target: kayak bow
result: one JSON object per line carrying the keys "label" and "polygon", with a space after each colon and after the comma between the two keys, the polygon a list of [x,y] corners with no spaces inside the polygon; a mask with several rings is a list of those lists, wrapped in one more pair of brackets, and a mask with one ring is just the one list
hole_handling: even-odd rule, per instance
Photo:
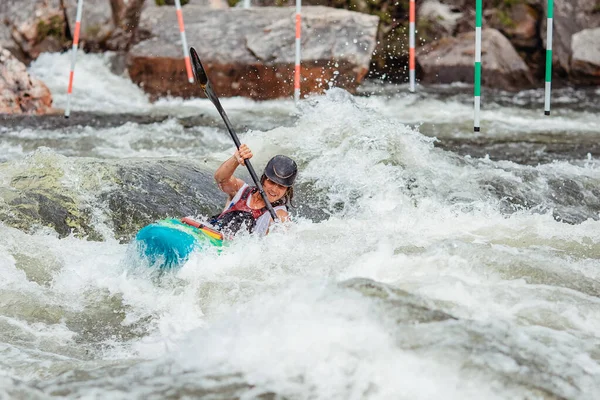
{"label": "kayak bow", "polygon": [[138,232],[135,239],[138,249],[138,253],[147,259],[151,265],[157,266],[162,269],[169,269],[178,267],[187,261],[190,255],[194,250],[206,248],[207,246],[220,247],[223,245],[223,235],[219,232],[204,225],[190,218],[183,218],[181,219],[169,219],[161,220],[146,226]]}

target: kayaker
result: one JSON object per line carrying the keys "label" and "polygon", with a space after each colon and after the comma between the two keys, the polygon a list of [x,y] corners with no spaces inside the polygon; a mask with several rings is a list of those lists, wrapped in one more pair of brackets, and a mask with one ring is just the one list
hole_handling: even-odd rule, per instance
{"label": "kayaker", "polygon": [[[253,234],[266,235],[273,220],[258,189],[254,186],[250,186],[242,180],[233,175],[238,166],[245,165],[244,160],[251,159],[253,155],[247,144],[242,144],[239,149],[216,170],[214,177],[220,189],[229,196],[223,212],[211,220],[211,224],[220,230],[230,234],[235,234],[243,229]],[[283,155],[275,155],[267,164],[260,180],[267,197],[280,221],[289,221],[288,206],[291,206],[294,194],[293,186],[297,173],[297,164],[290,158]]]}

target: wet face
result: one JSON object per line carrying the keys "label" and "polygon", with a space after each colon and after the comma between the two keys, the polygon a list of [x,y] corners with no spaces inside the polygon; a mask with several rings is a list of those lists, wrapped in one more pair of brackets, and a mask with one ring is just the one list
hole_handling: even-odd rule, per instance
{"label": "wet face", "polygon": [[270,203],[272,203],[282,198],[285,194],[287,190],[287,187],[278,184],[266,178],[263,184],[263,188],[267,196]]}

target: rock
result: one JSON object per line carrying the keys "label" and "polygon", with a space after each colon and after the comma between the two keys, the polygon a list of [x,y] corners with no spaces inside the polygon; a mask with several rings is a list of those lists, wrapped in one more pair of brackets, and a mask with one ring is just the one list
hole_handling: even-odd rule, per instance
{"label": "rock", "polygon": [[528,66],[533,75],[540,80],[543,79],[545,72],[545,49],[542,48],[542,41],[538,34],[538,29],[542,12],[541,5],[520,3],[515,4],[505,3],[504,7],[499,7],[491,11],[489,21],[484,26],[497,29],[507,37]]}
{"label": "rock", "polygon": [[417,25],[420,27],[419,32],[419,37],[429,37],[435,40],[445,36],[450,36],[454,34],[458,20],[464,15],[458,9],[446,4],[441,3],[435,0],[425,0],[418,9],[417,16]]}
{"label": "rock", "polygon": [[10,114],[15,113],[43,114],[54,112],[51,93],[45,84],[39,80],[29,75],[24,64],[13,56],[8,50],[0,48],[0,113],[6,113]]}
{"label": "rock", "polygon": [[[107,240],[106,232],[111,231],[115,238],[127,241],[143,226],[162,218],[202,215],[209,216],[219,212],[222,208],[226,197],[218,188],[213,179],[213,171],[208,171],[198,162],[170,159],[150,160],[103,160],[61,156],[47,148],[40,148],[29,155],[16,166],[12,162],[0,163],[0,170],[10,183],[0,188],[0,219],[4,224],[30,233],[42,226],[51,227],[61,238],[72,234],[92,240]],[[76,177],[76,185],[69,177]]]}
{"label": "rock", "polygon": [[19,54],[17,58],[24,60],[24,56],[14,41],[11,34],[11,30],[9,26],[2,21],[2,14],[0,11],[0,47],[8,50],[15,55]]}
{"label": "rock", "polygon": [[0,9],[0,17],[5,20],[15,47],[19,48],[23,55],[23,59],[28,60],[37,58],[42,51],[61,51],[67,42],[65,28],[64,13],[61,4],[61,0],[22,0],[9,2]]}
{"label": "rock", "polygon": [[[85,0],[82,7],[82,16],[80,30],[80,42],[83,47],[89,44],[101,42],[110,32],[114,28],[109,0]],[[75,31],[77,8],[78,0],[64,0],[65,13],[68,21],[68,27],[71,37],[74,37]]]}
{"label": "rock", "polygon": [[[229,8],[229,3],[225,0],[192,0],[186,1],[182,0],[181,3],[184,13],[187,8],[185,7],[187,4],[191,4],[195,6],[202,6],[207,8],[216,9],[225,9]],[[175,2],[174,0],[147,0],[145,7],[146,9],[151,8],[166,6],[174,6]],[[252,4],[252,6],[256,6],[256,4]]]}
{"label": "rock", "polygon": [[570,69],[571,67],[571,76],[574,81],[578,83],[600,85],[600,27],[593,29],[586,29],[577,33],[572,36],[572,55]]}
{"label": "rock", "polygon": [[[445,38],[418,50],[418,62],[422,69],[423,75],[422,82],[427,83],[448,83],[457,82],[474,83],[474,70],[475,32],[461,34],[454,38]],[[506,37],[494,29],[482,29],[482,82],[484,86],[513,90],[519,90],[531,87],[533,79],[527,66],[517,53]]]}
{"label": "rock", "polygon": [[[184,15],[188,44],[195,47],[203,62],[216,93],[220,96],[244,96],[259,99],[268,99],[292,96],[295,47],[295,9],[272,7],[245,9],[212,10],[187,4]],[[378,17],[342,10],[324,7],[304,7],[303,11],[302,34],[302,93],[320,93],[331,85],[354,91],[368,71],[378,25]],[[171,8],[161,7],[147,10],[142,16],[145,26],[152,26],[153,38],[142,42],[132,48],[129,54],[128,64],[130,77],[147,92],[154,96],[169,95],[187,97],[203,95],[199,86],[188,84],[176,16]]]}
{"label": "rock", "polygon": [[516,48],[523,49],[534,49],[539,45],[538,28],[538,22],[540,15],[533,6],[525,4],[517,4],[505,10],[499,8],[495,9],[490,21],[490,26],[498,30],[505,35]]}
{"label": "rock", "polygon": [[[597,0],[554,0],[553,46],[553,58],[554,70],[559,74],[570,73],[571,44],[573,34],[589,28],[595,28],[600,26],[600,13],[597,8],[598,4]],[[543,7],[545,14],[540,25],[540,36],[542,37],[544,47],[546,47],[546,29],[547,2],[543,1]]]}
{"label": "rock", "polygon": [[226,198],[214,182],[213,171],[207,171],[197,164],[179,160],[164,160],[159,161],[146,161],[128,160],[120,162],[112,179],[118,182],[119,190],[112,190],[101,194],[98,199],[102,203],[108,205],[115,235],[116,237],[127,240],[141,227],[162,218],[198,215],[210,216],[220,213]]}

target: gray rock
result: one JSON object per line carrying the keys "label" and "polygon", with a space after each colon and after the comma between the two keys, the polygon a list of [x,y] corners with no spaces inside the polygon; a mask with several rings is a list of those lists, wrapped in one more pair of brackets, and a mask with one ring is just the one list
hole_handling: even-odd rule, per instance
{"label": "gray rock", "polygon": [[0,10],[0,21],[4,22],[9,31],[0,32],[0,39],[7,42],[7,48],[22,60],[29,59],[35,59],[42,51],[58,51],[62,49],[64,38],[64,15],[60,0],[21,0],[19,1],[3,1]]}
{"label": "gray rock", "polygon": [[7,25],[3,23],[5,21],[0,20],[0,47],[7,49],[12,52],[12,48],[16,46],[16,45],[12,38],[10,29]]}
{"label": "gray rock", "polygon": [[[201,58],[216,92],[221,96],[246,96],[258,99],[267,99],[292,95],[295,47],[295,9],[272,7],[245,9],[211,10],[204,7],[189,5],[185,7],[184,17],[188,44],[195,47]],[[304,7],[303,11],[302,34],[302,93],[321,92],[331,84],[352,91],[357,87],[367,73],[375,41],[379,17],[343,10],[324,7]],[[129,55],[129,73],[133,81],[139,84],[147,92],[156,96],[168,94],[187,97],[201,95],[201,90],[195,85],[188,85],[176,17],[172,8],[158,7],[147,9],[142,18],[143,25],[152,27],[152,39],[142,42],[132,48]]]}
{"label": "gray rock", "polygon": [[[557,72],[570,72],[570,64],[572,36],[579,31],[589,28],[595,28],[600,26],[600,13],[593,12],[598,5],[597,0],[554,0],[553,46],[553,63]],[[543,18],[540,28],[540,35],[543,40],[544,47],[546,47],[546,31],[547,27],[546,18]],[[543,0],[542,5],[547,16],[547,2]]]}
{"label": "gray rock", "polygon": [[[459,34],[456,38],[445,38],[420,49],[418,53],[418,63],[422,67],[424,83],[448,83],[457,82],[474,83],[474,70],[475,32]],[[533,83],[533,79],[527,66],[505,36],[495,29],[482,29],[482,85],[490,87],[512,90],[520,90],[530,87]]]}
{"label": "gray rock", "polygon": [[[103,39],[113,27],[112,16],[109,0],[85,0],[82,7],[82,17],[80,31],[80,39],[82,42],[89,41],[97,42]],[[64,0],[65,13],[67,17],[69,29],[72,37],[74,36],[77,10],[77,0]]]}
{"label": "gray rock", "polygon": [[532,6],[525,4],[515,4],[506,11],[498,9],[494,12],[490,22],[493,27],[501,31],[511,42],[516,48],[520,48],[530,50],[534,49],[539,46],[538,27],[538,22],[541,14]]}
{"label": "gray rock", "polygon": [[577,83],[593,84],[600,85],[600,28],[594,29],[586,29],[577,33],[572,36],[572,41],[571,76]]}
{"label": "gray rock", "polygon": [[428,28],[432,31],[440,34],[437,38],[444,36],[450,36],[454,34],[458,21],[463,15],[461,12],[454,12],[452,5],[444,4],[436,0],[425,0],[418,9],[417,17],[420,24],[423,19],[428,21],[434,27]]}
{"label": "gray rock", "polygon": [[[10,162],[0,164],[2,175],[8,177],[10,183],[0,189],[0,219],[5,224],[29,233],[43,225],[52,229],[61,237],[71,234],[91,240],[106,240],[103,226],[111,230],[116,238],[127,242],[142,226],[161,218],[203,215],[211,215],[221,210],[226,198],[215,185],[211,171],[203,170],[197,165],[188,161],[164,159],[158,160],[103,160],[80,158],[66,158],[46,149],[40,149],[17,164]],[[76,185],[71,184],[70,177],[76,177]]]}
{"label": "gray rock", "polygon": [[44,114],[56,111],[52,107],[52,97],[50,91],[44,83],[34,77],[30,76],[24,64],[13,56],[9,51],[0,47],[0,114],[26,113],[31,114]]}
{"label": "gray rock", "polygon": [[[182,9],[185,13],[188,5],[199,6],[215,9],[226,9],[230,7],[226,0],[190,0],[186,5],[182,0]],[[146,10],[151,8],[162,7],[173,7],[175,2],[174,0],[163,0],[165,4],[163,5],[157,5],[156,0],[146,0],[145,6],[144,6]]]}

